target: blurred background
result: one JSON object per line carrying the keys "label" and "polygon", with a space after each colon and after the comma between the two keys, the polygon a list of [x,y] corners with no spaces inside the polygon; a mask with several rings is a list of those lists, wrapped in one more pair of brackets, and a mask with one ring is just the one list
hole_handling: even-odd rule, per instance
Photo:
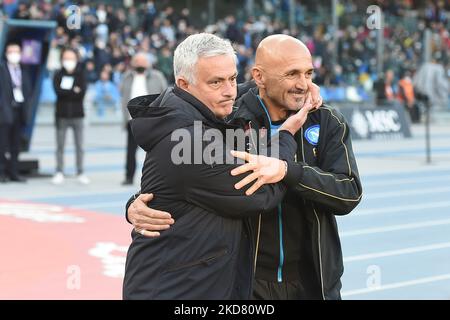
{"label": "blurred background", "polygon": [[[5,258],[0,269],[0,299],[120,299],[125,255],[129,244],[131,227],[124,219],[125,202],[139,189],[140,170],[145,154],[138,149],[136,174],[129,179],[126,167],[127,139],[121,89],[129,71],[133,69],[132,58],[137,52],[145,52],[152,71],[159,71],[169,86],[173,84],[172,56],[177,44],[190,35],[203,31],[214,33],[232,41],[238,56],[239,83],[250,80],[255,50],[261,39],[271,34],[284,33],[292,35],[303,41],[312,53],[315,70],[314,82],[319,85],[325,102],[343,113],[352,130],[353,144],[364,188],[363,201],[351,214],[338,219],[343,249],[345,269],[342,294],[344,299],[450,299],[450,54],[450,0],[361,1],[351,0],[268,0],[104,1],[0,0],[0,48],[2,62],[7,42],[14,40],[22,45],[22,63],[30,67],[34,90],[30,120],[21,135],[20,174],[28,180],[24,183],[0,183],[0,250]],[[79,65],[87,79],[84,107],[85,180],[76,179],[75,153],[73,134],[67,134],[64,183],[55,183],[56,164],[55,109],[57,99],[52,80],[61,67],[61,52],[64,47],[74,48],[79,54]]]}

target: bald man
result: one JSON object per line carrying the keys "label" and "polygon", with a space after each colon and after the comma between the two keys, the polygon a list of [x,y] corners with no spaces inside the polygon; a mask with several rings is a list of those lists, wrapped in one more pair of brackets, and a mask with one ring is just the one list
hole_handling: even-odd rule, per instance
{"label": "bald man", "polygon": [[[289,162],[285,182],[289,188],[283,200],[272,213],[258,216],[253,222],[256,247],[254,261],[255,278],[253,292],[253,299],[340,299],[341,279],[343,269],[342,254],[335,216],[350,213],[361,200],[362,191],[356,163],[352,150],[348,126],[340,113],[325,104],[310,113],[305,123],[295,137],[298,145],[296,160]],[[276,133],[287,117],[302,107],[312,84],[313,67],[311,54],[301,41],[286,35],[274,35],[263,39],[257,49],[252,75],[257,86],[240,97],[236,104],[237,109],[231,121],[246,129],[255,129],[255,135],[249,130],[249,153],[258,153],[259,138]],[[152,196],[140,195],[128,209],[128,217],[136,227],[154,231],[167,229],[173,222],[169,214],[147,208],[142,201],[149,200]],[[244,177],[235,187],[239,189],[250,184],[248,195],[272,179],[266,173],[263,162],[252,161],[232,171],[231,175],[240,175]],[[250,155],[242,153],[238,156],[244,158]]]}
{"label": "bald man", "polygon": [[143,52],[139,52],[132,58],[131,65],[131,70],[127,71],[124,75],[120,85],[120,92],[122,101],[123,121],[124,128],[127,130],[127,145],[126,170],[125,179],[122,184],[125,185],[129,185],[133,184],[136,167],[136,157],[137,145],[133,137],[129,123],[131,117],[126,107],[128,102],[133,98],[144,95],[159,94],[168,87],[167,81],[161,72],[152,68],[147,53]]}
{"label": "bald man", "polygon": [[[342,253],[335,216],[347,214],[352,211],[361,200],[362,192],[357,166],[352,148],[348,125],[342,115],[334,109],[326,105],[321,107],[309,113],[307,120],[295,137],[299,147],[295,161],[289,163],[285,182],[288,186],[288,191],[283,201],[271,215],[260,216],[254,223],[256,234],[257,252],[255,260],[254,299],[340,299],[341,279],[343,271]],[[267,129],[269,134],[276,132],[286,118],[300,106],[304,98],[313,74],[312,56],[306,46],[299,40],[286,35],[273,35],[262,40],[257,49],[255,63],[252,72],[257,87],[241,97],[237,104],[238,110],[235,114],[233,121],[245,127],[251,125],[255,130]],[[232,172],[233,176],[251,171],[255,172],[244,179],[237,185],[237,189],[255,181],[257,188],[265,182],[263,166],[248,164]]]}

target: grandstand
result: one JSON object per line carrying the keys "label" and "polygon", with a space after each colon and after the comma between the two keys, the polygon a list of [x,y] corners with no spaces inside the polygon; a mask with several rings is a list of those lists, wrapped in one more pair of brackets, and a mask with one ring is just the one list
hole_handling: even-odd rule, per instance
{"label": "grandstand", "polygon": [[[59,24],[51,44],[47,75],[44,81],[40,100],[43,105],[51,106],[55,99],[50,80],[54,71],[60,67],[57,58],[62,47],[67,45],[79,49],[84,64],[93,64],[93,69],[88,70],[90,86],[86,104],[88,108],[98,108],[93,101],[96,93],[94,85],[103,69],[109,69],[112,83],[119,84],[122,72],[128,67],[131,54],[141,50],[147,51],[154,67],[162,71],[168,80],[173,81],[171,58],[175,46],[188,35],[203,30],[216,33],[231,40],[235,45],[239,61],[239,82],[250,79],[249,69],[252,64],[254,51],[262,37],[275,33],[290,33],[305,42],[313,55],[316,70],[315,82],[321,86],[324,99],[329,102],[365,102],[373,105],[375,96],[374,85],[380,77],[380,64],[383,71],[391,68],[394,72],[394,91],[398,91],[398,82],[404,69],[414,73],[426,58],[425,29],[431,30],[431,51],[440,53],[440,62],[449,70],[450,34],[449,1],[337,1],[334,11],[330,1],[247,0],[244,5],[239,1],[216,1],[210,0],[203,3],[190,1],[103,1],[89,2],[81,1],[77,4],[79,11],[68,10],[71,3],[64,1],[37,1],[30,2],[4,1],[2,13],[9,18],[55,20]],[[367,7],[373,4],[378,5],[384,14],[383,51],[381,58],[377,52],[378,30],[368,28],[367,21],[369,17]],[[79,28],[71,29],[67,26],[66,19],[75,13],[80,13],[82,22]],[[337,31],[332,23],[334,12],[336,16]],[[98,113],[92,112],[94,120]],[[120,115],[111,115],[111,120]]]}
{"label": "grandstand", "polygon": [[[232,41],[238,56],[239,82],[249,81],[256,47],[262,38],[270,34],[288,33],[302,40],[312,53],[315,70],[314,82],[320,85],[323,101],[344,111],[352,133],[358,133],[353,145],[365,191],[361,204],[351,215],[338,218],[345,265],[342,294],[344,299],[450,299],[449,249],[450,241],[448,232],[450,203],[448,198],[450,175],[450,99],[444,99],[432,106],[431,152],[433,166],[425,164],[423,116],[416,124],[408,120],[400,81],[409,75],[412,79],[423,64],[432,59],[445,71],[445,78],[450,79],[450,1],[438,0],[232,0],[228,1],[210,0],[154,0],[69,1],[65,0],[0,0],[0,20],[54,21],[57,25],[49,41],[47,62],[43,69],[34,135],[29,151],[21,154],[21,159],[38,158],[40,162],[39,173],[29,179],[27,184],[0,184],[0,218],[4,229],[0,237],[6,259],[0,269],[0,299],[120,299],[124,265],[131,227],[124,219],[124,206],[130,195],[139,189],[138,184],[121,186],[125,164],[125,138],[118,87],[124,73],[130,69],[131,57],[138,51],[145,51],[154,68],[160,71],[173,84],[172,58],[175,47],[189,35],[203,31],[217,34]],[[69,163],[66,169],[68,179],[64,187],[52,185],[49,178],[56,168],[55,155],[54,113],[56,96],[52,84],[53,75],[61,68],[60,55],[64,46],[78,50],[89,85],[84,103],[87,124],[86,145],[86,171],[92,179],[91,185],[81,185],[71,180],[76,173],[75,167]],[[369,23],[373,11],[367,12],[372,4],[383,13],[382,29]],[[109,76],[107,95],[112,98],[105,105],[97,102],[106,93],[100,79],[102,73]],[[391,123],[401,117],[398,124],[405,133],[385,131],[382,121]],[[70,281],[78,271],[83,275],[81,285]],[[140,149],[137,158],[140,165],[146,157]],[[381,279],[371,287],[369,281],[379,274]],[[68,147],[66,157],[74,157],[74,148]],[[393,90],[390,97],[385,96],[386,84]],[[425,105],[419,102],[419,112],[425,111]],[[372,128],[381,130],[368,134]]]}

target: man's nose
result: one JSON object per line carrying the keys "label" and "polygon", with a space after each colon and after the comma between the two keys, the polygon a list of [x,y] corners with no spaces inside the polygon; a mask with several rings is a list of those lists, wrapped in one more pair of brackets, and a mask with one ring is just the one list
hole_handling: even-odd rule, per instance
{"label": "man's nose", "polygon": [[302,73],[297,79],[296,84],[296,89],[303,90],[305,93],[308,89],[308,82],[306,78]]}
{"label": "man's nose", "polygon": [[231,81],[226,81],[223,88],[222,95],[226,97],[235,97],[237,94],[237,88],[235,82]]}

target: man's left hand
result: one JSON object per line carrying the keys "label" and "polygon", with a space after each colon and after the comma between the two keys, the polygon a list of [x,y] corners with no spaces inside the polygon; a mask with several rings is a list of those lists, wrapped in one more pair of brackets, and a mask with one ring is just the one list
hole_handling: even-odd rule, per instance
{"label": "man's left hand", "polygon": [[239,190],[253,181],[257,181],[246,191],[246,195],[250,196],[262,186],[266,184],[277,183],[283,179],[287,170],[287,164],[285,161],[274,158],[261,155],[256,155],[240,151],[231,151],[232,155],[237,158],[244,159],[247,163],[231,171],[231,175],[236,176],[250,171],[254,172],[249,174],[235,185],[235,188]]}
{"label": "man's left hand", "polygon": [[308,90],[311,94],[311,99],[313,107],[313,108],[317,109],[323,104],[323,100],[321,96],[320,95],[320,87],[312,82],[311,81],[308,85]]}

